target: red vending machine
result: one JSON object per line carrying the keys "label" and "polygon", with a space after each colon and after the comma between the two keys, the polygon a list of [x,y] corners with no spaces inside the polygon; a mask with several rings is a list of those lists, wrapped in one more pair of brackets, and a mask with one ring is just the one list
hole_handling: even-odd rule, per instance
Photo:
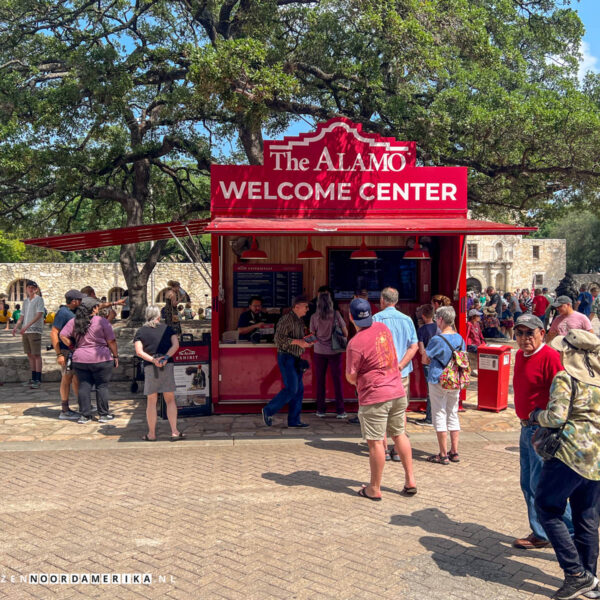
{"label": "red vending machine", "polygon": [[487,345],[478,347],[478,410],[487,410],[498,412],[507,408],[508,402],[509,380],[511,360],[511,346],[505,345]]}

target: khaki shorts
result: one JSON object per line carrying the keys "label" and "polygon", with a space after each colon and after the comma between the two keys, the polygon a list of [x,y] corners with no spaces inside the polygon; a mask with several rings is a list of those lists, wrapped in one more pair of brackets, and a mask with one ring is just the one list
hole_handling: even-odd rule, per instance
{"label": "khaki shorts", "polygon": [[61,374],[64,378],[65,375],[71,376],[74,376],[74,372],[73,370],[69,371],[66,371],[66,364],[68,356],[69,355],[71,351],[67,349],[61,348],[60,351],[62,356],[64,356],[65,360],[64,366],[61,366]]}
{"label": "khaki shorts", "polygon": [[408,402],[405,396],[385,402],[360,406],[358,412],[363,438],[367,440],[383,440],[386,433],[392,437],[400,435],[405,432],[405,415]]}
{"label": "khaki shorts", "polygon": [[42,333],[27,333],[22,335],[23,347],[25,354],[37,355],[41,355],[41,347]]}

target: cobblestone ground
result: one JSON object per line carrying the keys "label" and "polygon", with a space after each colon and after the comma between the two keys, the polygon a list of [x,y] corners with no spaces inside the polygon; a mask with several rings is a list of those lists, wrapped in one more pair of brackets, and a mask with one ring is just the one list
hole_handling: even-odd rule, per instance
{"label": "cobblestone ground", "polygon": [[[507,599],[548,597],[559,584],[560,573],[551,550],[528,552],[511,549],[510,540],[527,532],[525,509],[519,489],[515,433],[490,433],[487,440],[467,433],[461,449],[462,463],[443,466],[425,463],[425,456],[434,450],[433,434],[412,435],[419,494],[410,498],[400,495],[403,474],[400,464],[388,463],[384,473],[384,500],[376,504],[355,495],[368,476],[367,448],[350,439],[203,441],[108,444],[93,440],[70,450],[57,450],[59,442],[31,443],[27,451],[6,450],[7,444],[0,445],[0,474],[3,484],[0,509],[0,598],[228,598],[235,599],[306,598]],[[19,576],[34,573],[151,573],[152,585],[66,585],[45,586],[19,583]]]}

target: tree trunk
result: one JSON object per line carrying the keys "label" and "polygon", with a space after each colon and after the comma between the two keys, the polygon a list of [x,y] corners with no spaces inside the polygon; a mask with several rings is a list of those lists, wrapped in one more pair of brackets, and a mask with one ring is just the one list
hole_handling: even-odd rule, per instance
{"label": "tree trunk", "polygon": [[[137,263],[136,254],[137,244],[126,244],[121,246],[120,255],[120,263],[129,293],[130,309],[129,324],[136,325],[142,323],[145,319],[145,311],[147,304],[147,286],[149,277],[159,258],[166,242],[164,240],[154,245],[144,267],[140,270]],[[133,194],[122,203],[127,215],[127,227],[143,225],[143,210],[149,196],[150,164],[148,160],[144,159],[134,163],[134,175]]]}

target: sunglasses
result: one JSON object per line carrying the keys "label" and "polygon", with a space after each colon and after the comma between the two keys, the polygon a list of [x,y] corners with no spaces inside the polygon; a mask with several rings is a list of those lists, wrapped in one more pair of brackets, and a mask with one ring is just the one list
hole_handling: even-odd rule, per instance
{"label": "sunglasses", "polygon": [[526,337],[534,337],[535,334],[535,330],[531,330],[527,329],[529,330],[515,330],[515,334],[517,337],[521,337],[525,336]]}

